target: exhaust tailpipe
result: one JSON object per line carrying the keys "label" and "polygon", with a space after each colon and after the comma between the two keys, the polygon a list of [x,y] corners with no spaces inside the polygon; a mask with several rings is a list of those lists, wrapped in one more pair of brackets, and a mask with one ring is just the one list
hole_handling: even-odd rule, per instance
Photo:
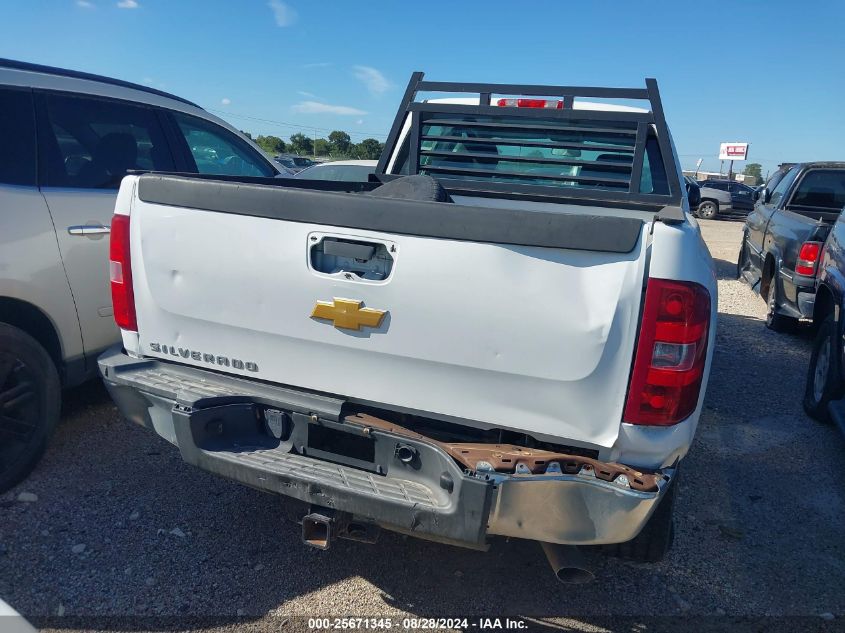
{"label": "exhaust tailpipe", "polygon": [[594,579],[595,575],[582,552],[575,546],[569,546],[540,542],[541,546],[556,577],[561,582],[567,584],[582,584],[590,582]]}
{"label": "exhaust tailpipe", "polygon": [[302,518],[302,538],[304,543],[315,548],[323,550],[328,550],[331,544],[333,537],[333,519],[322,514],[316,513],[312,513]]}

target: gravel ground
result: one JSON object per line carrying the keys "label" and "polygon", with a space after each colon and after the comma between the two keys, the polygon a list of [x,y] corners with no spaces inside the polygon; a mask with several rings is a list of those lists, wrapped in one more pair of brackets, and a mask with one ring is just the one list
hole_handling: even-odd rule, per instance
{"label": "gravel ground", "polygon": [[[841,472],[845,472],[844,440],[831,428],[813,422],[802,413],[800,400],[811,342],[810,334],[778,335],[763,328],[764,302],[732,278],[742,223],[705,221],[703,231],[718,266],[720,319],[717,344],[705,407],[697,438],[686,461],[678,499],[676,542],[668,559],[658,565],[640,565],[600,559],[597,582],[577,588],[555,584],[539,547],[533,543],[496,541],[486,554],[383,533],[377,547],[341,541],[326,553],[302,547],[297,519],[304,507],[219,479],[184,465],[175,449],[152,434],[123,421],[99,384],[90,384],[67,395],[63,421],[42,464],[25,483],[0,498],[0,596],[28,617],[54,630],[116,627],[93,616],[132,615],[135,628],[196,628],[188,616],[219,616],[215,629],[279,630],[289,616],[446,616],[462,614],[518,615],[571,630],[606,630],[609,616],[638,616],[733,616],[812,616],[808,622],[834,626],[845,621],[845,549],[841,537],[845,529]],[[21,492],[37,495],[36,501],[18,501]],[[173,620],[154,620],[150,616],[180,616]]]}

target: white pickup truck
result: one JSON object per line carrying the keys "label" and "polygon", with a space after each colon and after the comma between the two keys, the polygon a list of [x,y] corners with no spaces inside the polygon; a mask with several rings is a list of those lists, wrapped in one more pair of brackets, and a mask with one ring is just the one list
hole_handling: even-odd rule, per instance
{"label": "white pickup truck", "polygon": [[[679,166],[654,79],[643,88],[625,89],[429,82],[418,72],[412,77],[371,183],[350,183],[148,173],[123,179],[111,228],[111,276],[115,316],[123,342],[99,358],[100,372],[123,414],[178,446],[185,461],[218,475],[311,504],[302,526],[305,542],[325,549],[337,536],[372,541],[380,528],[473,548],[485,548],[495,535],[540,541],[559,579],[577,582],[591,577],[576,546],[595,546],[642,561],[660,560],[671,544],[674,479],[695,433],[707,380],[715,335],[716,285],[712,261],[687,204]],[[611,104],[613,100],[646,100],[648,110]],[[438,92],[460,97],[422,99]]]}

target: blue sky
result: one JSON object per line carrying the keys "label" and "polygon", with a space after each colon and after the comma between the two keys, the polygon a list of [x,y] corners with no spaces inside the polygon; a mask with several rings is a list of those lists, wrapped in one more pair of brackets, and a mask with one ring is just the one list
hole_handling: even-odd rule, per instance
{"label": "blue sky", "polygon": [[723,2],[546,0],[521,1],[423,0],[416,2],[373,0],[1,0],[0,56],[88,71],[158,87],[197,102],[244,130],[287,137],[300,130],[312,136],[343,128],[356,139],[385,136],[411,71],[422,70],[434,80],[629,86],[640,86],[647,75],[658,78],[669,123],[685,169],[704,157],[704,168],[719,168],[718,146],[721,141],[750,141],[749,161],[762,163],[765,171],[784,161],[845,158],[845,28],[845,3],[840,0]]}

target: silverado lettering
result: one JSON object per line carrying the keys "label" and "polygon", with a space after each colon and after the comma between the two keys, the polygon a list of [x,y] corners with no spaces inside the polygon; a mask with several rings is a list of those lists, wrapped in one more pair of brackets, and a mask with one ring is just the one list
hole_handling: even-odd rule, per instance
{"label": "silverado lettering", "polygon": [[236,369],[245,369],[252,372],[258,372],[259,369],[256,363],[248,361],[243,361],[239,359],[199,352],[184,348],[171,346],[166,344],[150,343],[149,348],[151,352],[168,354],[174,356],[181,357],[186,359],[190,357],[192,360],[215,364],[226,367],[230,366]]}

